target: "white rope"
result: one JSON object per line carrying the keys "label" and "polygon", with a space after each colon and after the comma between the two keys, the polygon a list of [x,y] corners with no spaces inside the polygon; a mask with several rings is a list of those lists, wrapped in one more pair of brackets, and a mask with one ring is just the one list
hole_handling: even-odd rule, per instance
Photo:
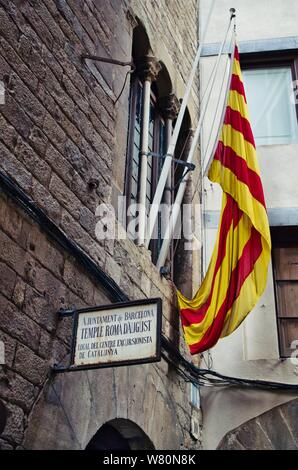
{"label": "white rope", "polygon": [[[205,149],[206,149],[202,159],[201,160],[201,169],[205,168],[204,167],[204,163],[206,160],[208,153],[208,151],[211,140],[215,125],[216,121],[216,118],[218,114],[219,109],[219,105],[221,101],[221,98],[224,86],[226,79],[227,73],[229,69],[231,64],[229,56],[227,54],[227,58],[223,75],[223,78],[221,84],[218,98],[215,111],[212,122],[211,128],[209,134],[208,140]],[[232,41],[231,39],[231,43],[232,45]]]}
{"label": "white rope", "polygon": [[[216,105],[216,109],[214,115],[209,136],[207,143],[205,152],[201,161],[201,173],[194,185],[194,189],[192,199],[193,200],[196,192],[202,179],[204,175],[203,169],[204,167],[204,163],[208,155],[208,151],[216,120],[216,117],[218,113],[222,93],[225,81],[227,82],[221,117],[219,122],[221,123],[218,127],[218,131],[214,142],[213,147],[216,146],[223,121],[225,111],[227,102],[227,94],[229,90],[231,78],[233,49],[235,45],[235,33],[231,34],[231,38],[228,50],[226,64],[221,83],[219,94]],[[215,68],[215,63],[213,69],[209,77],[208,82],[210,82],[211,77]],[[210,154],[211,158],[215,151],[215,148],[213,148]],[[228,78],[226,80],[226,76],[228,68],[230,69]],[[206,93],[206,89],[203,94],[203,97]],[[230,53],[231,58],[228,57]]]}
{"label": "white rope", "polygon": [[147,227],[145,241],[145,246],[148,248],[158,214],[159,208],[162,198],[168,175],[171,168],[172,161],[181,126],[194,79],[198,66],[206,33],[208,28],[212,12],[215,4],[215,0],[212,0],[207,19],[203,35],[198,48],[186,88],[185,92],[170,142],[167,149],[166,155],[153,200],[151,205]]}
{"label": "white rope", "polygon": [[[212,151],[211,152],[210,157],[204,170],[203,171],[203,175],[204,177],[207,173],[211,164],[213,156],[215,152],[219,137],[220,132],[223,125],[227,103],[232,76],[233,67],[234,55],[234,51],[236,40],[235,32],[233,32],[232,37],[232,50],[230,62],[230,69],[228,81],[226,89],[225,99],[224,100],[221,117],[220,122],[218,128],[218,132],[216,138],[214,142]],[[206,153],[204,157],[205,159],[206,157]]]}
{"label": "white rope", "polygon": [[[169,221],[166,229],[164,238],[157,263],[157,267],[160,268],[164,265],[168,251],[169,245],[172,238],[179,214],[181,205],[185,191],[188,174],[185,171],[177,193],[172,209]],[[203,121],[211,95],[220,61],[223,50],[232,22],[232,15],[231,15],[226,33],[222,42],[213,75],[212,79],[208,85],[208,89],[207,100],[204,104],[194,136],[187,160],[187,163],[192,163],[194,155],[197,145]]]}

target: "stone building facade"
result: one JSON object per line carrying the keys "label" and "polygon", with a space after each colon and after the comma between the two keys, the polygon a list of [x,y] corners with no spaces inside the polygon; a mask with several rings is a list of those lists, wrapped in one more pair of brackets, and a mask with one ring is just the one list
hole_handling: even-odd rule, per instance
{"label": "stone building facade", "polygon": [[[196,0],[45,0],[0,0],[0,79],[4,86],[5,98],[0,107],[0,268],[0,340],[4,342],[5,360],[0,370],[0,447],[4,449],[84,449],[88,446],[109,448],[109,435],[121,448],[192,449],[200,447],[200,438],[191,434],[192,419],[200,423],[200,410],[190,402],[190,386],[164,358],[159,363],[59,374],[52,373],[52,365],[68,360],[72,319],[59,319],[57,312],[60,308],[82,307],[112,303],[116,301],[160,297],[163,302],[163,334],[186,356],[177,315],[174,283],[160,275],[151,258],[150,251],[128,239],[98,239],[96,209],[101,202],[116,207],[118,195],[124,195],[129,114],[130,74],[121,97],[117,100],[128,68],[81,58],[84,53],[131,62],[134,41],[140,40],[137,30],[143,31],[145,57],[154,57],[159,64],[160,94],[169,94],[181,99],[197,45],[198,12]],[[198,80],[196,80],[188,107],[188,130],[195,125],[198,111]],[[199,275],[199,259],[192,258],[190,263]],[[180,282],[191,283],[192,274],[189,268],[190,278]],[[119,216],[115,226],[123,227]]]}

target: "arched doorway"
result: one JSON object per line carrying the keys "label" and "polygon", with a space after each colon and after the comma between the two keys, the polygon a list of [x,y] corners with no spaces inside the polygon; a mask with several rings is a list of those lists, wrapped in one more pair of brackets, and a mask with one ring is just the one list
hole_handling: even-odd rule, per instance
{"label": "arched doorway", "polygon": [[86,450],[154,450],[154,446],[152,442],[149,438],[139,426],[133,422],[129,420],[119,418],[110,421],[101,426],[100,428],[92,438],[86,447]]}

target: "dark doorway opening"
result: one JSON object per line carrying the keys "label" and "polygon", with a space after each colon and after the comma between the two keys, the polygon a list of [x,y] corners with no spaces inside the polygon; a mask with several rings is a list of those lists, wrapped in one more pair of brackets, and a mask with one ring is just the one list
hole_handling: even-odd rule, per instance
{"label": "dark doorway opening", "polygon": [[99,429],[92,438],[86,447],[86,450],[154,450],[155,448],[151,440],[137,424],[129,420],[118,418],[110,421],[104,424]]}
{"label": "dark doorway opening", "polygon": [[129,450],[131,449],[129,445],[127,440],[117,430],[107,423],[107,424],[103,425],[90,441],[85,450]]}

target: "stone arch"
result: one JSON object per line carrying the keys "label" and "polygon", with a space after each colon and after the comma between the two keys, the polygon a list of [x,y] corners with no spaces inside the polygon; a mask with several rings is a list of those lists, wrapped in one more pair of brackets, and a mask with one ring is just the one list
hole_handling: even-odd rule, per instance
{"label": "stone arch", "polygon": [[217,448],[219,450],[298,450],[298,428],[297,424],[298,398],[275,407],[256,417],[242,424],[238,427],[228,432],[223,438]]}
{"label": "stone arch", "polygon": [[137,22],[137,26],[135,27],[133,31],[132,52],[132,56],[134,60],[137,60],[149,54],[153,55],[152,54],[152,51],[148,35],[147,34],[146,30],[143,24],[139,18],[136,18]]}
{"label": "stone arch", "polygon": [[172,93],[173,88],[172,83],[168,70],[165,65],[162,61],[160,61],[161,69],[158,75],[157,82],[156,80],[156,85],[158,92],[159,97],[163,97]]}
{"label": "stone arch", "polygon": [[[176,151],[176,157],[182,160],[186,160],[188,155],[189,145],[188,145],[191,135],[192,124],[190,115],[188,107],[186,108],[183,119],[178,138],[175,153]],[[179,166],[178,171],[177,179],[182,175],[183,168]],[[180,102],[182,101],[180,98]]]}
{"label": "stone arch", "polygon": [[142,429],[137,424],[130,420],[121,418],[115,418],[103,424],[89,442],[85,450],[154,450],[155,448],[152,442]]}

